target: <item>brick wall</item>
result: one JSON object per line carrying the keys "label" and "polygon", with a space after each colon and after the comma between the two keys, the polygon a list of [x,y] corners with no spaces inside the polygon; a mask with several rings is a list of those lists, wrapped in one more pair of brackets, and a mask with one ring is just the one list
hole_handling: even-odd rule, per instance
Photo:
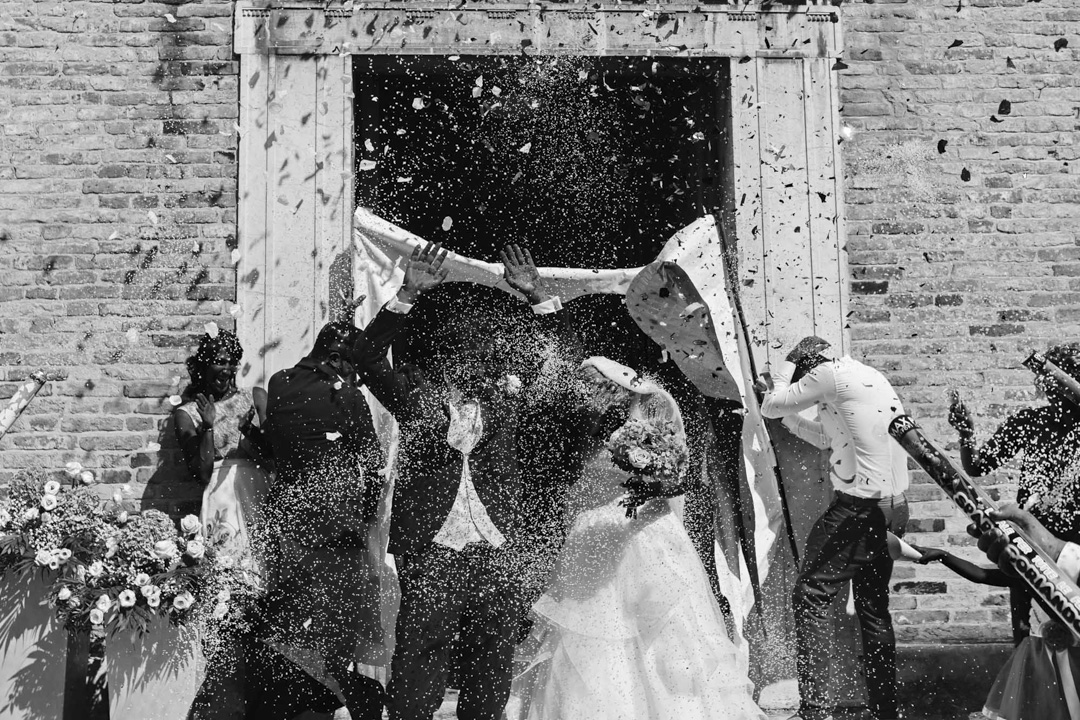
{"label": "brick wall", "polygon": [[[888,372],[908,407],[930,433],[956,452],[956,435],[946,424],[946,387],[959,387],[974,412],[982,441],[1009,412],[1035,400],[1031,374],[1018,364],[1031,349],[1080,338],[1080,190],[1077,141],[1080,122],[1080,7],[1074,0],[870,0],[843,4],[846,68],[841,75],[842,116],[856,134],[844,149],[848,259],[852,276],[851,332],[855,354]],[[911,641],[1008,640],[1008,602],[1004,592],[970,584],[943,568],[902,565],[893,575],[899,638]],[[966,522],[923,475],[911,490],[915,542],[943,547],[976,561],[980,556],[964,532]],[[985,480],[992,494],[1011,499],[1015,490],[1008,471]]]}
{"label": "brick wall", "polygon": [[[176,475],[168,398],[187,382],[183,362],[207,321],[231,330],[235,280],[230,253],[235,245],[237,68],[230,46],[231,2],[0,2],[0,402],[34,368],[66,368],[70,379],[48,385],[0,445],[0,483],[21,467],[57,468],[74,459],[94,471],[103,483],[130,483],[134,500],[172,506],[190,504],[197,490]],[[1030,375],[1017,364],[1030,348],[1080,336],[1080,189],[1076,177],[1076,132],[1080,119],[1080,8],[1071,0],[876,0],[842,5],[847,46],[842,81],[843,117],[856,133],[845,146],[848,249],[852,278],[851,330],[855,352],[889,373],[911,410],[934,436],[954,441],[944,422],[946,386],[960,387],[975,410],[982,438],[1012,408],[1033,400]],[[894,607],[903,641],[1005,640],[1008,636],[1005,595],[970,585],[943,569],[903,565],[895,571]],[[950,502],[922,477],[912,490],[914,540],[977,557]],[[991,492],[1011,495],[1007,473],[987,480]]]}
{"label": "brick wall", "polygon": [[0,445],[0,482],[24,467],[57,468],[74,459],[93,471],[103,484],[130,483],[132,500],[168,506],[189,505],[196,492],[194,484],[179,481],[172,463],[159,463],[174,452],[168,398],[188,382],[183,364],[207,321],[232,329],[229,307],[236,291],[230,251],[235,244],[237,65],[231,51],[231,2],[67,2],[0,0],[0,402],[9,397],[20,380],[37,368],[65,368],[69,379],[47,385]]}

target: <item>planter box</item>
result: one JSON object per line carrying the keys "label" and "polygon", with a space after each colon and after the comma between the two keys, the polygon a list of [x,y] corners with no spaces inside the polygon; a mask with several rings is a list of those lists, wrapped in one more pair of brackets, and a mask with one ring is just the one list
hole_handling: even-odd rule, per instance
{"label": "planter box", "polygon": [[20,578],[12,574],[5,574],[0,580],[0,595],[4,600],[0,614],[0,720],[23,720],[28,717],[37,720],[61,720],[63,714],[66,658],[68,638],[63,626],[55,620],[52,609],[45,605],[48,587],[41,579],[37,571],[28,578]]}
{"label": "planter box", "polygon": [[203,663],[198,637],[193,630],[170,625],[166,619],[156,620],[145,635],[132,637],[132,633],[119,633],[106,638],[105,662],[109,696],[110,720],[185,720],[203,676]]}

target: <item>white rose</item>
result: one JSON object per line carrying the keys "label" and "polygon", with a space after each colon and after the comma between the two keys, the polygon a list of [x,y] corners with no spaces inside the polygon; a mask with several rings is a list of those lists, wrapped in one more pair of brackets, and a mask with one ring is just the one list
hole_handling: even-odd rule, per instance
{"label": "white rose", "polygon": [[73,608],[80,606],[81,603],[79,597],[75,596],[71,596],[69,603],[69,606]]}
{"label": "white rose", "polygon": [[36,552],[35,557],[35,564],[42,567],[47,566],[53,559],[53,555],[48,551],[43,549]]}
{"label": "white rose", "polygon": [[51,556],[47,564],[48,567],[53,570],[58,570],[60,566],[60,562],[55,556]]}
{"label": "white rose", "polygon": [[94,561],[89,567],[87,571],[90,576],[94,578],[100,578],[104,573],[105,569],[104,564],[100,561]]}
{"label": "white rose", "polygon": [[112,601],[110,597],[106,594],[100,595],[95,604],[95,607],[103,612],[107,612],[112,606]]}
{"label": "white rose", "polygon": [[176,596],[173,601],[173,607],[182,611],[188,609],[194,601],[194,598],[190,592],[184,591]]}
{"label": "white rose", "polygon": [[129,518],[129,515],[127,511],[123,511],[117,515],[117,522],[120,524],[126,524]]}
{"label": "white rose", "polygon": [[63,564],[69,561],[72,555],[72,551],[67,548],[59,548],[52,551],[53,556],[62,564]]}
{"label": "white rose", "polygon": [[94,625],[99,626],[103,624],[104,620],[104,615],[102,611],[96,608],[90,610],[89,616],[90,622]]}
{"label": "white rose", "polygon": [[35,508],[28,508],[22,515],[23,520],[28,521],[33,521],[39,517],[39,511]]}
{"label": "white rose", "polygon": [[73,461],[67,463],[65,466],[65,473],[74,480],[84,470],[80,463]]}
{"label": "white rose", "polygon": [[94,484],[95,480],[93,473],[88,470],[83,470],[79,475],[80,481],[85,485],[90,485]]}
{"label": "white rose", "polygon": [[67,586],[61,588],[57,595],[57,599],[60,601],[66,601],[70,599],[72,595],[72,591]]}
{"label": "white rose", "polygon": [[170,540],[162,540],[155,543],[153,554],[157,557],[163,560],[167,560],[175,557],[178,553],[177,547],[175,542]]}
{"label": "white rose", "polygon": [[180,527],[183,533],[190,535],[194,535],[200,532],[202,526],[198,517],[192,514],[189,514],[182,518],[180,522]]}
{"label": "white rose", "polygon": [[227,603],[223,602],[218,602],[215,606],[213,611],[213,615],[214,619],[219,620],[225,617],[228,612],[228,607]]}
{"label": "white rose", "polygon": [[157,608],[160,604],[160,593],[147,597],[147,605],[152,608]]}
{"label": "white rose", "polygon": [[150,581],[150,576],[145,573],[138,573],[134,579],[134,584],[140,588],[144,588],[149,585]]}
{"label": "white rose", "polygon": [[60,483],[54,480],[49,480],[51,481],[46,482],[43,489],[45,494],[52,495],[57,495],[60,491],[61,487]]}
{"label": "white rose", "polygon": [[195,540],[191,540],[187,545],[185,554],[196,560],[201,559],[205,554],[205,547],[202,542]]}
{"label": "white rose", "polygon": [[137,599],[135,593],[130,589],[125,589],[119,594],[118,600],[121,607],[127,608],[135,605]]}
{"label": "white rose", "polygon": [[653,459],[653,455],[648,451],[641,448],[632,448],[628,453],[627,459],[633,467],[640,468],[644,468],[648,466]]}
{"label": "white rose", "polygon": [[140,587],[140,591],[144,597],[148,598],[152,596],[160,594],[160,587],[151,584],[147,584]]}
{"label": "white rose", "polygon": [[42,508],[47,511],[55,509],[57,505],[57,499],[56,495],[46,494],[42,496],[40,503]]}

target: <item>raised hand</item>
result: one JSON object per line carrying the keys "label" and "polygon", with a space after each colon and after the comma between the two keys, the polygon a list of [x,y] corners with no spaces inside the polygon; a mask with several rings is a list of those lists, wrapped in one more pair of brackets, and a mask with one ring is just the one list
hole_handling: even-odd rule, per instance
{"label": "raised hand", "polygon": [[423,293],[438,285],[445,280],[449,273],[449,268],[443,268],[443,264],[449,252],[442,249],[441,244],[428,242],[424,248],[415,247],[404,268],[404,280],[398,295],[400,301],[411,304]]}
{"label": "raised hand", "polygon": [[948,416],[948,423],[955,429],[956,429],[963,439],[970,439],[974,434],[974,426],[972,417],[970,412],[966,407],[961,398],[959,392],[954,389],[950,391],[950,404]]}
{"label": "raised hand", "polygon": [[366,299],[366,295],[362,294],[349,301],[343,291],[340,295],[344,303],[341,309],[340,314],[339,321],[352,323],[357,309]]}
{"label": "raised hand", "polygon": [[215,424],[216,418],[216,407],[215,403],[204,395],[200,393],[195,396],[196,407],[201,417],[203,426],[211,427]]}
{"label": "raised hand", "polygon": [[504,266],[504,278],[509,286],[522,293],[533,306],[550,298],[543,287],[542,280],[528,249],[519,247],[516,243],[506,246],[500,253],[500,258]]}

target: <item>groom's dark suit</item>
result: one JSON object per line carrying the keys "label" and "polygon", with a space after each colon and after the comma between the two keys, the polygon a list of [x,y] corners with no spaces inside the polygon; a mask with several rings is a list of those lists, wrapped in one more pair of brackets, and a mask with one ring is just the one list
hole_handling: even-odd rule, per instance
{"label": "groom's dark suit", "polygon": [[[368,387],[400,423],[400,439],[389,548],[397,560],[402,593],[391,676],[391,718],[398,720],[428,720],[440,705],[445,690],[450,646],[456,639],[462,661],[457,716],[463,720],[497,720],[509,696],[514,643],[518,626],[517,573],[513,552],[522,479],[517,457],[519,399],[496,390],[477,398],[483,431],[468,457],[472,486],[490,521],[477,523],[487,528],[483,541],[476,536],[459,550],[447,545],[443,534],[463,483],[464,454],[449,444],[451,387],[428,380],[420,369],[392,369],[385,363],[381,371],[368,375]],[[536,318],[537,331],[554,330],[561,335],[572,333],[564,311]]]}

